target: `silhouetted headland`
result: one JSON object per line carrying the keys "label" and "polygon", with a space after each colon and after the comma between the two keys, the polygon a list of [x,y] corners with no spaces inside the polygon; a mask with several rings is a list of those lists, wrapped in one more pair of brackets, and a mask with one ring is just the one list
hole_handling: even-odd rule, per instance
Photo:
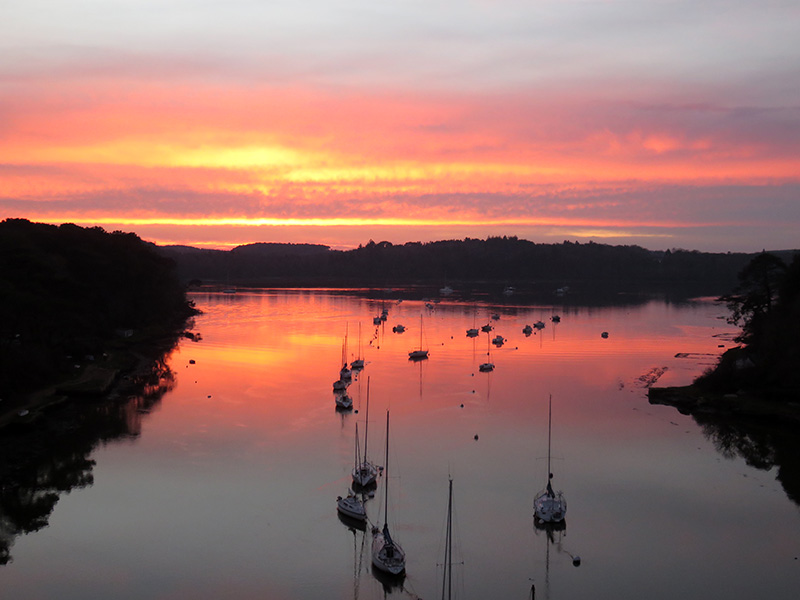
{"label": "silhouetted headland", "polygon": [[793,422],[800,425],[800,381],[796,375],[800,363],[800,254],[795,254],[788,266],[778,255],[762,253],[753,258],[739,273],[739,284],[732,292],[720,298],[727,302],[731,315],[728,321],[741,327],[741,332],[736,339],[741,345],[726,351],[716,366],[697,378],[690,387],[652,388],[649,393],[650,402],[673,405],[685,414],[713,414]]}
{"label": "silhouetted headland", "polygon": [[181,280],[230,286],[261,287],[328,287],[351,288],[419,285],[436,290],[447,284],[458,292],[477,285],[514,286],[521,292],[531,290],[552,295],[553,291],[576,282],[583,282],[596,293],[611,289],[614,293],[645,290],[665,291],[688,288],[695,294],[720,295],[735,285],[737,274],[753,255],[741,253],[706,253],[684,250],[651,251],[637,246],[615,246],[593,243],[564,242],[560,244],[541,244],[511,236],[482,239],[447,240],[427,243],[411,242],[400,244],[372,241],[353,250],[333,250],[327,246],[307,244],[249,244],[226,251],[177,246],[158,247],[160,253],[174,259]]}
{"label": "silhouetted headland", "polygon": [[106,232],[100,228],[83,228],[70,224],[56,226],[34,223],[21,219],[8,219],[0,223],[0,426],[10,422],[34,418],[41,406],[68,398],[106,394],[127,375],[150,371],[153,362],[175,345],[188,320],[196,311],[186,298],[185,289],[176,274],[174,263],[132,233]]}

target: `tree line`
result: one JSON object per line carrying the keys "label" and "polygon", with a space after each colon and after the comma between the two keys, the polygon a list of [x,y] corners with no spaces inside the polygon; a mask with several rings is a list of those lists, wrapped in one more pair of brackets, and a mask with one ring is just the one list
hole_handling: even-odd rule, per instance
{"label": "tree line", "polygon": [[692,282],[714,283],[721,292],[733,286],[738,272],[752,255],[737,253],[706,253],[684,250],[651,251],[637,246],[615,246],[590,242],[584,244],[566,241],[560,244],[540,244],[510,236],[481,239],[448,240],[425,243],[413,242],[402,244],[369,241],[355,249],[342,251],[319,245],[291,244],[257,244],[237,247],[229,251],[205,250],[183,247],[162,247],[160,251],[176,261],[179,273],[184,280],[216,281],[236,285],[269,285],[292,284],[348,286],[429,283],[442,285],[463,282],[503,282],[510,285],[533,281],[572,281],[577,280],[671,285]]}
{"label": "tree line", "polygon": [[34,223],[23,219],[8,219],[0,222],[0,398],[37,388],[74,370],[74,365],[85,361],[87,356],[98,358],[112,346],[123,343],[124,336],[133,332],[138,340],[145,335],[162,335],[180,327],[193,310],[186,299],[184,286],[178,278],[173,261],[165,257],[134,234],[119,232],[108,233],[101,228],[84,228],[69,224],[58,226]]}

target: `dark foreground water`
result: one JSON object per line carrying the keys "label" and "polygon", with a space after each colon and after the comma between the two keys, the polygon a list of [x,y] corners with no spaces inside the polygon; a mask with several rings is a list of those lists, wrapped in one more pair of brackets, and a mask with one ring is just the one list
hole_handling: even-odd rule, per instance
{"label": "dark foreground water", "polygon": [[[184,340],[144,395],[110,406],[92,405],[30,444],[42,446],[38,460],[4,483],[0,503],[0,536],[8,564],[0,567],[0,595],[4,598],[115,599],[320,598],[440,597],[448,478],[454,478],[455,579],[460,598],[482,598],[541,598],[692,599],[795,598],[800,585],[800,526],[797,433],[734,423],[698,423],[671,408],[647,403],[647,385],[687,384],[733,342],[723,307],[704,300],[677,304],[657,300],[611,307],[515,306],[512,298],[497,306],[447,300],[429,307],[419,301],[373,300],[336,291],[258,291],[197,294],[199,342]],[[386,410],[391,410],[388,521],[407,554],[407,576],[400,582],[381,581],[370,568],[370,534],[350,527],[336,516],[336,496],[347,493],[353,461],[355,424],[364,435],[368,378],[370,383],[369,456],[383,465]],[[569,504],[565,530],[548,531],[534,527],[531,501],[546,482],[548,396],[553,395],[552,471]],[[331,384],[338,376],[346,331],[348,360],[359,353],[359,323],[366,367],[349,387],[356,411],[336,412]],[[507,338],[502,347],[491,346],[492,373],[480,373],[477,366],[487,360],[487,334],[468,339],[464,330],[487,323],[496,311],[492,335]],[[372,522],[383,522],[383,480],[367,510]],[[420,318],[429,361],[410,363],[406,354],[420,344]],[[522,327],[542,320],[545,329],[526,337]],[[385,307],[389,318],[377,327],[371,322]],[[391,331],[399,322],[408,328],[402,335]]]}

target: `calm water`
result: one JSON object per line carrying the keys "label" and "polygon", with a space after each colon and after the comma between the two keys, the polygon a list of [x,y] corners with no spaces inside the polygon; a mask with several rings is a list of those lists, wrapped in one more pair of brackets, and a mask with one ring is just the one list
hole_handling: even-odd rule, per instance
{"label": "calm water", "polygon": [[[292,599],[410,597],[439,597],[449,474],[454,478],[456,581],[464,598],[529,598],[534,584],[537,598],[795,598],[800,578],[800,512],[777,477],[788,480],[795,464],[770,465],[797,447],[759,451],[759,444],[726,431],[715,436],[672,408],[648,404],[646,385],[687,384],[733,342],[723,307],[704,301],[673,304],[658,301],[607,308],[486,306],[445,300],[431,308],[418,301],[379,301],[333,291],[256,291],[233,294],[199,293],[193,298],[204,313],[195,323],[202,341],[184,340],[167,360],[172,372],[150,398],[137,398],[111,415],[100,410],[96,437],[76,442],[68,460],[49,460],[51,474],[77,461],[84,480],[16,491],[14,496],[48,496],[52,512],[28,534],[10,536],[11,561],[0,569],[0,595],[5,598]],[[383,465],[386,410],[390,410],[389,524],[407,554],[407,575],[401,586],[389,586],[371,573],[369,533],[351,529],[336,516],[336,496],[347,493],[353,461],[355,424],[364,433],[368,377],[370,383],[369,456]],[[546,482],[548,396],[553,395],[553,467],[555,488],[563,489],[569,504],[565,531],[547,532],[533,527],[532,499]],[[366,367],[349,387],[356,411],[336,412],[331,385],[338,375],[346,330],[349,361],[359,352],[359,324]],[[477,366],[486,360],[487,337],[466,338],[465,329],[487,323],[491,311],[500,314],[492,334],[508,339],[501,348],[492,347],[493,373],[480,373]],[[406,354],[420,343],[420,315],[430,360],[412,364]],[[371,521],[383,522],[383,483],[367,506]],[[755,452],[767,468],[754,468],[734,448]],[[540,320],[547,326],[527,338],[521,328]],[[376,328],[371,321],[385,306],[389,320]],[[4,489],[4,520],[10,517],[9,489]],[[391,331],[398,322],[408,327],[402,335]]]}

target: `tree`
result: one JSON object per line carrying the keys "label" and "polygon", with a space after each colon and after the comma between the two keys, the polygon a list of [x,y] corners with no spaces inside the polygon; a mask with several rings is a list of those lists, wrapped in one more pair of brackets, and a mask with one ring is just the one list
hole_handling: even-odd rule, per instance
{"label": "tree", "polygon": [[742,328],[742,332],[737,341],[748,343],[759,337],[759,333],[764,326],[768,316],[773,310],[787,267],[781,259],[771,254],[763,252],[751,260],[738,275],[739,284],[732,294],[723,297],[731,311],[729,322]]}

